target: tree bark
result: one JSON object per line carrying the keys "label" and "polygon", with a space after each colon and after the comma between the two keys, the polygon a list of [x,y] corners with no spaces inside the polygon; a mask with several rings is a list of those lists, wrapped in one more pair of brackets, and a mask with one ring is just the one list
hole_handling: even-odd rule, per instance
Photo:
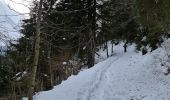
{"label": "tree bark", "polygon": [[111,51],[111,56],[113,56],[113,41],[111,41],[111,46],[112,44]]}
{"label": "tree bark", "polygon": [[35,81],[37,70],[38,62],[39,58],[39,54],[40,42],[40,26],[41,22],[42,8],[43,0],[40,0],[38,12],[37,16],[37,20],[36,33],[35,40],[36,38],[35,43],[34,54],[35,52],[34,57],[33,66],[31,74],[30,83],[30,85],[28,93],[28,100],[33,100],[33,97],[35,85]]}
{"label": "tree bark", "polygon": [[50,40],[50,43],[48,43],[48,64],[50,68],[50,79],[51,87],[55,86],[54,85],[54,76],[53,69],[51,65],[51,43],[50,45],[51,41]]}
{"label": "tree bark", "polygon": [[89,38],[91,38],[89,43],[90,43],[89,47],[90,46],[88,53],[88,68],[90,68],[94,65],[95,61],[95,47],[96,49],[95,44],[95,39],[96,41],[95,37],[96,39],[95,35],[96,37],[96,31],[95,33],[96,29],[96,0],[88,0],[88,5],[87,3],[88,7],[88,22],[90,23],[89,30]]}
{"label": "tree bark", "polygon": [[108,45],[107,41],[106,44],[106,48],[107,52],[106,50],[107,55],[107,59],[109,56]]}

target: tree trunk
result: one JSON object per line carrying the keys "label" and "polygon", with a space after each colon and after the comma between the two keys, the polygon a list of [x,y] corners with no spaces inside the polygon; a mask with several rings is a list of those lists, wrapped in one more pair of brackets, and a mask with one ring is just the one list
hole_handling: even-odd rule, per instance
{"label": "tree trunk", "polygon": [[48,43],[48,65],[50,68],[50,83],[52,88],[54,85],[54,76],[53,69],[51,65],[51,43],[50,45],[51,41],[50,40],[50,43]]}
{"label": "tree trunk", "polygon": [[111,42],[112,47],[111,48],[111,56],[113,56],[113,42]]}
{"label": "tree trunk", "polygon": [[35,42],[35,46],[34,53],[35,51],[34,57],[33,66],[31,74],[30,83],[30,85],[28,93],[28,100],[33,100],[33,96],[35,85],[35,81],[37,69],[39,57],[39,53],[40,43],[40,25],[41,21],[42,9],[43,0],[40,0],[38,12],[37,19],[36,33],[36,37],[34,38],[36,39]]}
{"label": "tree trunk", "polygon": [[107,55],[107,59],[109,56],[108,45],[107,41],[106,44],[106,48],[107,52],[106,50]]}
{"label": "tree trunk", "polygon": [[88,68],[92,67],[94,65],[95,61],[95,42],[96,38],[95,40],[96,36],[96,31],[95,33],[96,29],[96,0],[88,0],[88,4],[87,4],[89,9],[88,10],[88,22],[90,23],[89,30],[89,38],[91,38],[90,41],[90,46],[88,56]]}
{"label": "tree trunk", "polygon": [[92,68],[90,67],[94,66],[95,60],[95,41],[93,36],[93,32],[91,31],[89,32],[91,33],[90,36],[91,36],[90,43],[88,49],[89,49],[88,52],[88,68]]}

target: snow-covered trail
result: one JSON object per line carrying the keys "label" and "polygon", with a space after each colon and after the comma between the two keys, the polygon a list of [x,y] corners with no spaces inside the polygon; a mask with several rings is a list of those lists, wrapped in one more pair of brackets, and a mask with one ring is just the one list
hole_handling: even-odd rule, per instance
{"label": "snow-covered trail", "polygon": [[59,85],[55,87],[51,90],[37,93],[34,97],[34,100],[170,100],[170,76],[165,76],[162,71],[160,65],[159,57],[162,57],[163,53],[161,48],[153,52],[143,56],[141,54],[137,53],[134,52],[134,47],[129,47],[128,51],[129,52],[125,53],[118,48],[115,49],[116,55],[107,59],[107,60],[101,62],[95,65],[93,68],[82,71],[76,76],[71,76],[68,80],[64,81]]}

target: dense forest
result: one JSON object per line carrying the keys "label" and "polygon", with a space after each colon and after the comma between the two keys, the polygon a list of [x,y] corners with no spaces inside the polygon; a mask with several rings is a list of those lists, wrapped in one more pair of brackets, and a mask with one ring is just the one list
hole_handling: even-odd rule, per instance
{"label": "dense forest", "polygon": [[31,9],[28,19],[22,20],[22,27],[20,30],[22,37],[14,42],[10,42],[5,49],[1,49],[0,58],[0,97],[5,97],[10,99],[8,100],[18,100],[25,96],[29,96],[29,100],[31,100],[35,92],[52,89],[56,85],[60,84],[64,80],[66,80],[69,76],[78,74],[81,69],[86,68],[91,68],[95,63],[95,55],[97,55],[97,51],[102,48],[104,50],[108,51],[108,41],[112,42],[112,53],[114,53],[113,49],[115,45],[119,44],[120,42],[124,41],[124,47],[123,45],[124,52],[128,51],[127,46],[133,43],[136,43],[136,50],[141,51],[143,55],[158,48],[163,41],[170,36],[169,32],[170,30],[170,0],[59,0],[41,0],[39,1],[33,1],[34,6]]}

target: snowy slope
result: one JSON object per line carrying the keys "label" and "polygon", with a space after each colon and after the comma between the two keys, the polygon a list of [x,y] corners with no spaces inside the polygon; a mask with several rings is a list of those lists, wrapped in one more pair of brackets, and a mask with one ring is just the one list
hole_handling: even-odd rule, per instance
{"label": "snowy slope", "polygon": [[12,10],[10,10],[10,9],[7,4],[6,4],[4,0],[0,0],[0,33],[3,33],[5,35],[4,38],[7,37],[10,39],[16,39],[20,37],[19,32],[19,24],[22,17],[17,14],[17,13]]}
{"label": "snowy slope", "polygon": [[115,55],[111,57],[106,60],[99,63],[94,66],[93,68],[82,71],[76,76],[71,76],[68,80],[64,81],[60,85],[56,86],[52,90],[48,91],[39,92],[34,96],[34,100],[170,100],[170,76],[168,75],[164,75],[164,72],[166,68],[165,63],[166,62],[168,58],[167,57],[168,51],[164,49],[170,48],[166,45],[170,43],[169,40],[167,43],[165,42],[162,48],[160,48],[151,53],[149,53],[145,55],[144,56],[139,53],[135,53],[134,46],[130,46],[128,47],[128,51],[127,53],[123,53],[123,49],[122,44],[116,46],[114,51]]}

